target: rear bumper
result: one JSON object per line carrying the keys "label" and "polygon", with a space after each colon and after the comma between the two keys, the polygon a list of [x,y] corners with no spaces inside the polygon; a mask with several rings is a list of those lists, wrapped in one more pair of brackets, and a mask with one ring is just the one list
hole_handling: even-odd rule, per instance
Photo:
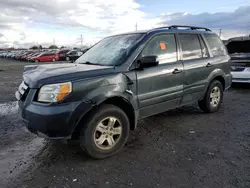
{"label": "rear bumper", "polygon": [[232,76],[232,82],[235,83],[250,83],[250,70],[248,68],[244,68],[246,69],[240,72],[233,72],[233,71],[231,72]]}
{"label": "rear bumper", "polygon": [[227,74],[225,77],[225,89],[227,89],[231,87],[232,81],[232,75],[231,74]]}
{"label": "rear bumper", "polygon": [[35,92],[32,89],[25,100],[25,101],[18,101],[19,107],[19,114],[25,125],[29,131],[38,135],[38,136],[50,139],[69,139],[75,127],[82,116],[90,110],[92,106],[88,103],[78,102],[72,102],[64,104],[53,104],[55,105],[47,104],[42,104],[32,101]]}

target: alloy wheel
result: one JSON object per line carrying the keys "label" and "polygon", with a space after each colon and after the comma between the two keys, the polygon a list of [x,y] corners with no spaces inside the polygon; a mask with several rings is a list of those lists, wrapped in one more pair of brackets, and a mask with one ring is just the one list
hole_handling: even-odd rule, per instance
{"label": "alloy wheel", "polygon": [[216,107],[220,104],[221,96],[221,92],[219,87],[215,86],[212,90],[210,96],[210,104],[212,107]]}
{"label": "alloy wheel", "polygon": [[106,117],[97,124],[93,137],[94,137],[94,142],[95,144],[99,149],[106,150],[112,149],[119,141],[122,135],[122,125],[120,121],[117,118],[113,117]]}

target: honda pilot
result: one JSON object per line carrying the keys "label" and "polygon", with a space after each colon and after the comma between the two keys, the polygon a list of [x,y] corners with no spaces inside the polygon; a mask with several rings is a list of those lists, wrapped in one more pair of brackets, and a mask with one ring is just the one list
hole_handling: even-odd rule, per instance
{"label": "honda pilot", "polygon": [[232,79],[230,72],[230,58],[224,45],[217,35],[207,28],[184,26],[170,26],[139,32],[121,34],[105,38],[91,48],[73,63],[25,66],[23,80],[16,93],[16,97],[19,102],[19,113],[28,130],[42,137],[49,139],[79,139],[81,148],[92,157],[99,159],[111,156],[120,151],[128,139],[130,130],[136,130],[138,120],[176,108],[197,102],[202,110],[207,113],[216,112],[220,107],[223,97],[223,92],[230,87]]}

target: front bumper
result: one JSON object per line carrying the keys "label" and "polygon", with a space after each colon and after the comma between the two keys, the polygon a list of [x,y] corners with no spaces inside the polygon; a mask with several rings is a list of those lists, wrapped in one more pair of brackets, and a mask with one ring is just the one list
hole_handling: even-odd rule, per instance
{"label": "front bumper", "polygon": [[250,83],[250,68],[245,68],[243,71],[237,72],[232,71],[231,73],[233,78],[232,77],[232,82],[235,83]]}
{"label": "front bumper", "polygon": [[62,104],[45,104],[34,102],[34,98],[36,93],[36,89],[29,89],[29,93],[23,102],[21,99],[18,103],[19,105],[19,114],[27,128],[31,132],[36,134],[41,137],[52,139],[69,139],[81,117],[91,109],[91,104],[87,103],[79,102],[73,102]]}

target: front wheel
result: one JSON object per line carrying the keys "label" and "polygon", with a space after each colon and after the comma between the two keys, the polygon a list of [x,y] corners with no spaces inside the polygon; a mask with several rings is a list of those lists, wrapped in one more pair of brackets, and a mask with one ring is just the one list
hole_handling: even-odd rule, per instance
{"label": "front wheel", "polygon": [[210,113],[216,112],[220,107],[223,100],[223,87],[220,81],[216,80],[210,84],[210,85],[203,99],[198,103],[200,108],[205,112]]}
{"label": "front wheel", "polygon": [[53,58],[52,61],[53,62],[57,61]]}
{"label": "front wheel", "polygon": [[89,117],[82,126],[83,126],[80,137],[80,144],[83,150],[92,157],[98,159],[106,158],[115,154],[121,150],[125,144],[128,138],[129,134],[129,121],[127,116],[124,111],[117,107],[113,105],[106,104],[101,106],[97,109],[92,112]]}

